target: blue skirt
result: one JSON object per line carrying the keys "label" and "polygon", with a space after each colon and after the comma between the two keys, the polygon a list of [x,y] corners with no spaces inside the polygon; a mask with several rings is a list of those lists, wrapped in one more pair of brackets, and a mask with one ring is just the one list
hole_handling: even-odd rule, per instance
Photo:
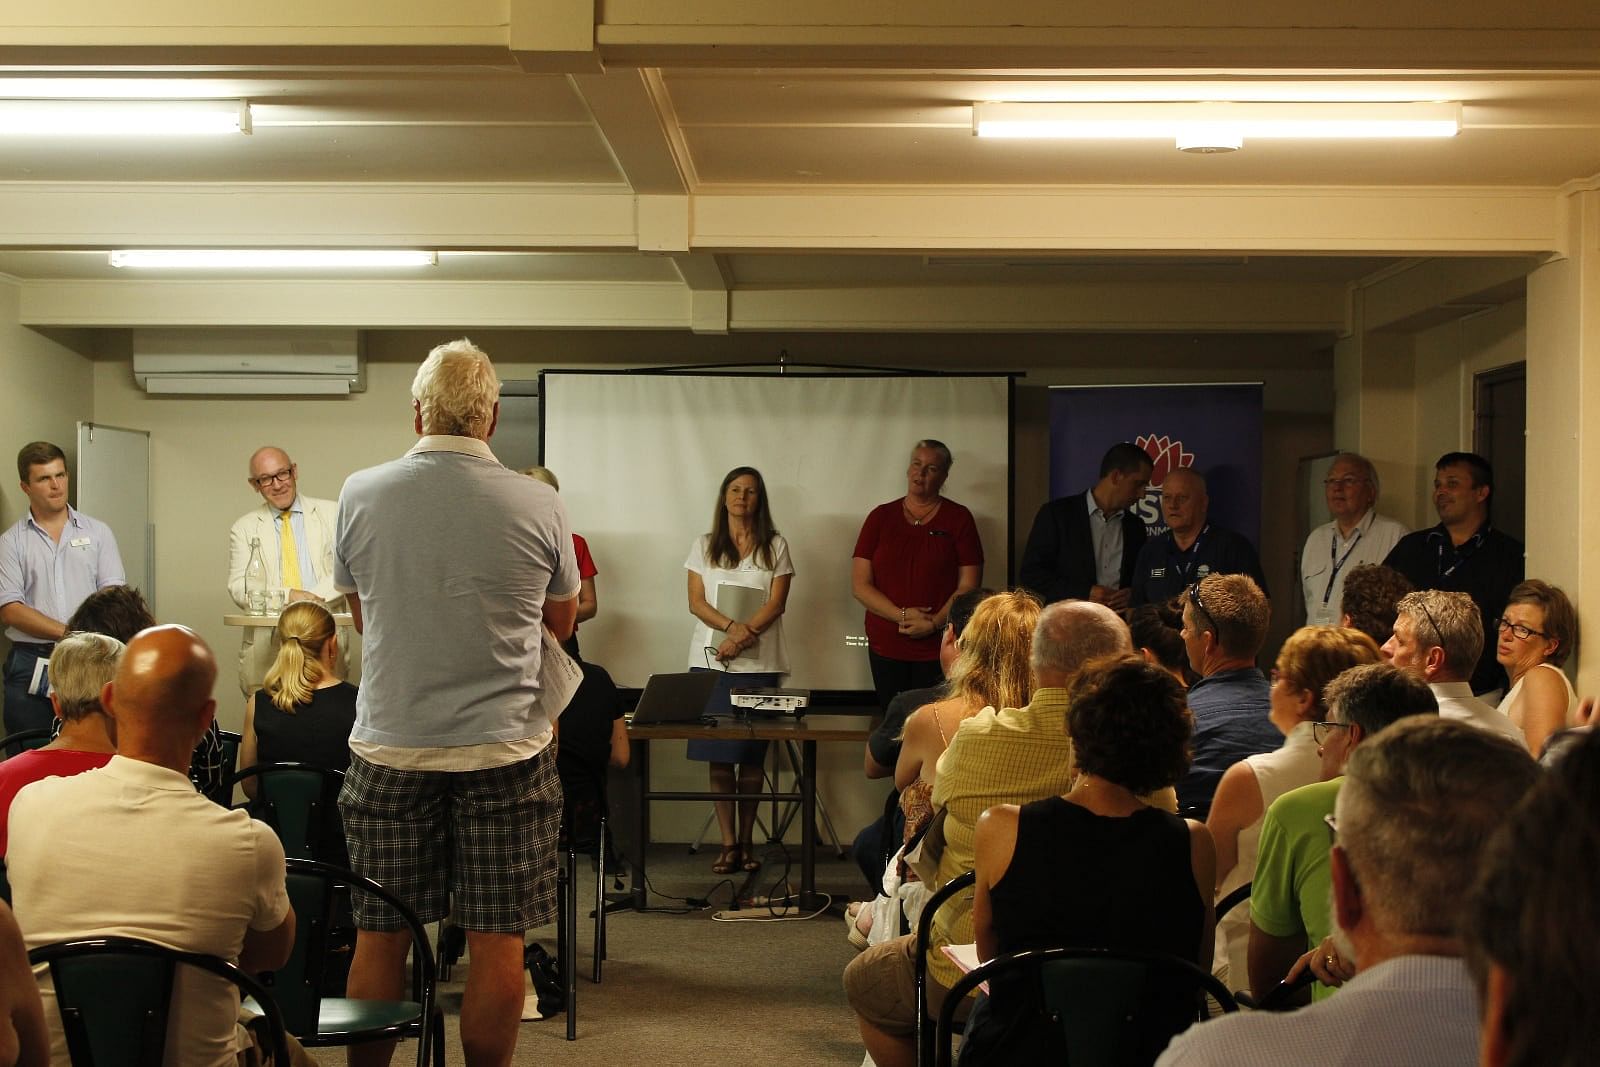
{"label": "blue skirt", "polygon": [[[693,761],[737,764],[756,764],[764,761],[768,742],[764,740],[727,740],[694,738],[687,742],[687,758]],[[743,673],[719,672],[719,679],[706,705],[705,714],[730,719],[734,712],[731,702],[731,691],[735,688],[777,687],[782,675],[776,672],[759,672]],[[690,668],[701,671],[706,668]]]}

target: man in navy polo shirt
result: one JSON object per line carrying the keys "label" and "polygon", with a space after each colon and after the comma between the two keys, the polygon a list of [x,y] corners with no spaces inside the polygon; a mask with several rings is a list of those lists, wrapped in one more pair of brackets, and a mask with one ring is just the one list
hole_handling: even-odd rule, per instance
{"label": "man in navy polo shirt", "polygon": [[1146,541],[1138,556],[1132,579],[1132,605],[1163,602],[1183,592],[1187,586],[1211,574],[1247,574],[1264,593],[1267,587],[1255,548],[1240,534],[1208,521],[1208,500],[1205,479],[1191,468],[1179,468],[1167,474],[1161,486],[1162,511],[1169,530]]}

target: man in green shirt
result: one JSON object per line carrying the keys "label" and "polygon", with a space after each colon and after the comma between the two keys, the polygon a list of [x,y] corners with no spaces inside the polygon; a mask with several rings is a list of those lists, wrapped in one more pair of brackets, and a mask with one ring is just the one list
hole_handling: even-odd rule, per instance
{"label": "man in green shirt", "polygon": [[[1320,944],[1331,931],[1329,867],[1330,833],[1325,818],[1333,813],[1345,763],[1353,749],[1399,719],[1416,714],[1437,714],[1437,702],[1425,682],[1386,663],[1350,668],[1328,684],[1323,697],[1331,719],[1314,725],[1322,763],[1322,781],[1285,793],[1270,805],[1263,819],[1250,898],[1251,922],[1248,955],[1250,989],[1259,997],[1269,992],[1307,950]],[[1333,989],[1320,983],[1313,988],[1313,1000],[1331,995]]]}

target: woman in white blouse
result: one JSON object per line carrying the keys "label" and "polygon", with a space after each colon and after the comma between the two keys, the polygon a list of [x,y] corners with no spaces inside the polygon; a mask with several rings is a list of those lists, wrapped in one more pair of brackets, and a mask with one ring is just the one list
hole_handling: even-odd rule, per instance
{"label": "woman in white blouse", "polygon": [[1574,724],[1578,700],[1562,666],[1577,648],[1578,618],[1570,600],[1560,588],[1532,578],[1513,587],[1497,627],[1497,661],[1505,668],[1512,685],[1498,707],[1524,732],[1530,753],[1540,757],[1550,736]]}
{"label": "woman in white blouse", "polygon": [[[719,489],[710,532],[695,539],[686,561],[688,608],[696,620],[688,656],[690,669],[718,669],[726,672],[706,709],[711,713],[729,710],[731,688],[776,686],[788,669],[781,622],[793,572],[787,544],[773,524],[763,478],[757,469],[739,466],[726,474]],[[722,850],[712,869],[716,873],[759,869],[752,841],[758,794],[762,788],[766,741],[696,740],[688,742],[688,758],[710,762],[710,785],[713,792],[752,797],[739,802],[736,825],[733,799],[716,802]]]}

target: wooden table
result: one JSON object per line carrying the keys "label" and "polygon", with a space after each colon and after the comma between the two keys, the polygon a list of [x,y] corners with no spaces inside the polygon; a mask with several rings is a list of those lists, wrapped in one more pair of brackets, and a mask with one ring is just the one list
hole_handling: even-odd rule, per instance
{"label": "wooden table", "polygon": [[631,759],[637,786],[636,813],[638,838],[632,857],[633,906],[642,910],[646,903],[645,854],[649,836],[649,805],[651,801],[712,801],[729,799],[727,794],[704,791],[653,791],[649,783],[649,742],[659,740],[709,739],[724,740],[772,740],[800,744],[802,755],[797,793],[772,791],[761,795],[763,800],[801,803],[801,880],[799,905],[804,909],[819,906],[815,883],[817,742],[864,742],[878,722],[877,717],[858,714],[814,713],[799,719],[718,719],[716,725],[695,722],[630,725]]}

